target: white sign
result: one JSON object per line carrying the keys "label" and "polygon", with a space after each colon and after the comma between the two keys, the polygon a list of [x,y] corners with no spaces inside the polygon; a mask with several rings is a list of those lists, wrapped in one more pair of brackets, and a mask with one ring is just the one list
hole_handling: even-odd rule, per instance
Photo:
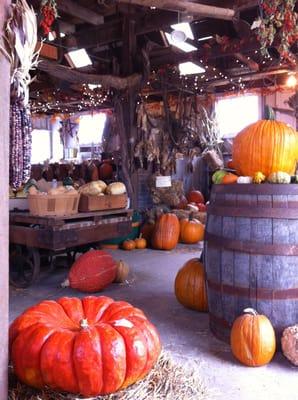
{"label": "white sign", "polygon": [[156,187],[160,188],[165,187],[171,187],[171,176],[157,176],[156,179]]}

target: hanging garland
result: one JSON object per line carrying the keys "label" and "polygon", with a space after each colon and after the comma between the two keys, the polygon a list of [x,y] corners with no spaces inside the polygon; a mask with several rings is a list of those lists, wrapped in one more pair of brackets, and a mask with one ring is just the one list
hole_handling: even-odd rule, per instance
{"label": "hanging garland", "polygon": [[268,55],[268,47],[272,46],[275,42],[277,46],[277,49],[281,57],[293,63],[294,57],[290,50],[291,47],[298,39],[297,13],[294,11],[296,0],[260,0],[260,6],[261,18],[256,26],[258,26],[257,37],[261,44],[261,50],[264,55]]}
{"label": "hanging garland", "polygon": [[50,33],[52,25],[58,16],[56,0],[42,0],[40,8],[40,15],[41,19],[39,24],[42,29],[45,36],[46,36]]}

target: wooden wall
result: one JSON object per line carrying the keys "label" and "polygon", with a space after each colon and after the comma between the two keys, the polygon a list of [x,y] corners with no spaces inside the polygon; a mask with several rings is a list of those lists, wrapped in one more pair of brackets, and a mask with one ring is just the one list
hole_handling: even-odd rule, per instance
{"label": "wooden wall", "polygon": [[[1,223],[0,232],[0,250],[1,268],[0,291],[0,312],[1,318],[0,341],[0,399],[7,399],[7,379],[8,375],[7,371],[8,359],[8,268],[8,183],[9,131],[9,108],[10,86],[10,65],[7,59],[0,52],[0,95],[0,138],[1,142],[0,151],[0,219]],[[11,0],[0,0],[0,38],[2,37],[3,31],[3,26],[7,16],[7,10]]]}

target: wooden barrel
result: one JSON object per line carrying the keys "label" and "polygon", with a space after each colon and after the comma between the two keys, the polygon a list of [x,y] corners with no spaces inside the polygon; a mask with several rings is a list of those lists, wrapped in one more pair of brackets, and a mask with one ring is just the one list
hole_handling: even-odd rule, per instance
{"label": "wooden barrel", "polygon": [[275,329],[278,340],[285,327],[298,323],[298,185],[292,184],[236,184],[232,185],[214,185],[211,192],[210,205],[208,206],[204,250],[204,260],[206,271],[210,320],[210,329],[220,339],[229,341],[230,329],[235,318],[241,314],[244,308],[252,307],[269,318]]}

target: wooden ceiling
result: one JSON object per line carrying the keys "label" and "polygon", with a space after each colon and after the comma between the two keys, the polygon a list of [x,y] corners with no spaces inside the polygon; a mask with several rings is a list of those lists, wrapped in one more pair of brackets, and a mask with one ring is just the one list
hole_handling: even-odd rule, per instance
{"label": "wooden ceiling", "polygon": [[[211,92],[220,92],[250,85],[258,85],[266,79],[266,85],[282,82],[283,76],[292,67],[280,61],[277,51],[273,47],[270,57],[265,58],[261,55],[259,43],[250,27],[259,13],[257,0],[202,0],[189,2],[182,0],[57,0],[59,16],[54,26],[58,39],[47,43],[58,50],[57,59],[40,63],[37,79],[32,87],[31,96],[35,98],[37,92],[59,88],[72,92],[78,91],[78,87],[82,82],[91,83],[101,83],[107,87],[123,89],[130,84],[125,78],[136,79],[136,75],[148,81],[147,94],[158,92],[158,71],[165,69],[171,72],[171,87],[200,93]],[[163,32],[171,32],[170,25],[184,21],[190,22],[195,39],[186,41],[199,49],[187,54],[166,42]],[[64,54],[76,48],[85,48],[92,60],[92,65],[76,71],[70,69]],[[177,72],[177,65],[184,61],[193,61],[207,67],[205,74],[184,79]],[[28,1],[38,11],[40,4],[39,0]],[[206,35],[213,38],[203,41],[198,40]],[[59,38],[61,32],[66,35]],[[297,53],[297,44],[293,51]],[[121,78],[115,81],[115,77]]]}

